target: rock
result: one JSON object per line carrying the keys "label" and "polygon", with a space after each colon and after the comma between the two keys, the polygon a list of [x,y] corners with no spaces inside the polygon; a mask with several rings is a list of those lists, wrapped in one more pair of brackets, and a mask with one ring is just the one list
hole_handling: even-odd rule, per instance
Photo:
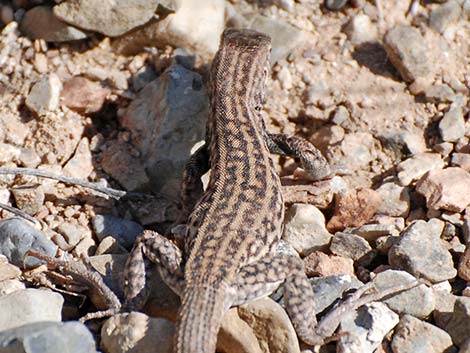
{"label": "rock", "polygon": [[94,255],[113,254],[128,254],[127,250],[123,247],[118,242],[114,237],[110,236],[105,236],[100,242],[98,246]]}
{"label": "rock", "polygon": [[468,172],[470,172],[470,154],[464,153],[453,153],[452,156],[451,161],[451,165],[457,167],[459,167],[463,169]]}
{"label": "rock", "polygon": [[255,13],[252,18],[249,18],[250,23],[248,27],[268,35],[272,38],[272,50],[270,58],[270,62],[274,64],[276,62],[286,58],[294,49],[298,48],[301,44],[308,40],[304,32],[288,24],[284,21],[281,21],[270,17],[266,17]]}
{"label": "rock", "polygon": [[317,315],[327,308],[337,300],[343,298],[343,294],[347,291],[361,287],[363,284],[358,279],[351,275],[332,275],[316,278],[311,278],[310,281],[314,293],[315,307]]}
{"label": "rock", "polygon": [[110,255],[106,254],[107,255],[90,256],[89,260],[93,268],[102,276],[105,283],[119,298],[123,298],[124,279],[123,275],[125,264],[127,260],[128,254],[114,254]]}
{"label": "rock", "polygon": [[17,279],[12,279],[8,280],[4,280],[0,282],[0,296],[2,296],[21,290],[25,289],[25,287],[24,283]]}
{"label": "rock", "polygon": [[71,109],[83,114],[88,114],[96,112],[102,109],[104,102],[111,91],[100,84],[80,76],[75,76],[64,83],[61,95],[61,103]]}
{"label": "rock", "polygon": [[344,27],[344,31],[347,35],[349,40],[354,44],[360,44],[360,43],[376,41],[377,39],[377,27],[373,25],[370,17],[364,14],[357,14],[348,21]]}
{"label": "rock", "polygon": [[391,346],[394,353],[404,353],[427,352],[427,353],[456,352],[456,350],[453,346],[451,338],[446,332],[426,322],[424,322],[410,315],[404,315],[401,319],[397,327],[396,327]]}
{"label": "rock", "polygon": [[470,187],[470,173],[458,167],[450,167],[442,170],[434,170],[429,172],[417,183],[416,190],[426,198],[426,203],[427,207],[433,210],[442,209],[455,212],[462,212],[466,207],[470,205],[470,194],[467,193]]}
{"label": "rock", "polygon": [[367,224],[360,227],[354,228],[350,228],[346,231],[358,235],[366,240],[370,243],[374,242],[380,237],[390,235],[395,236],[399,235],[396,225],[384,224]]}
{"label": "rock", "polygon": [[195,143],[203,139],[205,134],[205,122],[208,112],[208,97],[203,87],[200,75],[190,71],[179,65],[172,65],[157,79],[143,88],[129,106],[121,120],[121,124],[131,131],[132,140],[140,153],[140,158],[147,174],[153,191],[177,198],[179,195],[182,173],[189,156],[191,148]]}
{"label": "rock", "polygon": [[13,265],[9,263],[6,257],[2,255],[0,255],[0,282],[10,279],[14,279],[19,278],[22,272],[21,271],[18,267]]}
{"label": "rock", "polygon": [[[414,288],[401,292],[382,301],[392,310],[399,315],[408,314],[420,318],[425,318],[429,316],[434,309],[435,305],[435,299],[433,290],[425,285],[423,284]],[[405,271],[387,270],[379,273],[374,277],[373,282],[378,291],[380,291],[398,285],[410,283],[417,279]]]}
{"label": "rock", "polygon": [[467,245],[463,254],[460,258],[459,260],[458,271],[458,276],[466,281],[470,281],[470,246]]}
{"label": "rock", "polygon": [[303,259],[304,263],[305,269],[307,276],[327,276],[332,275],[345,274],[353,276],[354,274],[354,268],[353,266],[354,262],[352,259],[339,256],[329,255],[319,251],[314,251]]}
{"label": "rock", "polygon": [[105,352],[122,353],[141,353],[153,351],[160,353],[169,353],[173,352],[173,338],[175,331],[175,327],[173,323],[165,319],[159,318],[153,318],[139,312],[129,312],[115,315],[106,321],[101,328],[101,338],[102,346]]}
{"label": "rock", "polygon": [[14,292],[0,297],[0,307],[2,307],[2,315],[0,315],[0,335],[2,330],[3,331],[35,322],[48,321],[61,321],[61,311],[64,300],[61,295],[52,291],[28,288],[23,290]]}
{"label": "rock", "polygon": [[36,6],[26,12],[21,23],[21,29],[30,39],[42,39],[51,42],[59,42],[77,40],[87,38],[87,34],[80,30],[61,21],[54,16],[51,6]]}
{"label": "rock", "polygon": [[12,145],[4,143],[0,143],[0,163],[7,163],[17,159],[20,155],[21,151],[20,149]]}
{"label": "rock", "polygon": [[15,199],[16,206],[30,215],[34,215],[42,208],[45,198],[44,190],[41,185],[26,185],[22,186],[11,188],[11,191]]}
{"label": "rock", "polygon": [[469,336],[470,332],[470,298],[464,297],[457,297],[454,305],[450,319],[443,329],[451,336],[453,341],[455,345],[459,346],[464,343]]}
{"label": "rock", "polygon": [[[435,293],[435,309],[433,312],[433,317],[436,325],[444,329],[449,322],[452,317],[456,300],[458,297],[450,293],[451,289],[442,289],[435,288],[436,284],[432,288]],[[447,281],[441,283],[446,283]]]}
{"label": "rock", "polygon": [[2,128],[2,132],[0,134],[5,137],[2,137],[6,143],[16,146],[23,146],[26,138],[30,135],[31,131],[30,125],[26,121],[22,120],[20,116],[6,113],[2,113],[0,117],[0,124]]}
{"label": "rock", "polygon": [[158,0],[105,0],[99,3],[92,0],[74,0],[61,3],[55,6],[53,10],[55,16],[65,22],[84,29],[98,32],[111,37],[117,37],[131,30],[148,22],[153,17],[159,2]]}
{"label": "rock", "polygon": [[68,244],[72,247],[76,246],[80,241],[82,239],[88,236],[91,237],[89,229],[79,224],[75,221],[71,221],[67,222],[62,222],[55,230],[64,237]]}
{"label": "rock", "polygon": [[77,321],[71,321],[67,322],[37,322],[0,332],[0,351],[7,352],[56,353],[68,352],[79,353],[92,353],[97,352],[95,342],[92,334],[84,324]]}
{"label": "rock", "polygon": [[128,191],[133,191],[145,188],[149,183],[149,179],[140,159],[136,158],[133,148],[129,144],[116,141],[112,141],[103,152],[102,155],[101,165],[104,171],[115,179]]}
{"label": "rock", "polygon": [[239,317],[237,308],[231,308],[224,316],[217,340],[217,352],[226,352],[249,353],[263,353],[258,342],[257,338],[249,324],[244,321]]}
{"label": "rock", "polygon": [[63,170],[64,175],[76,178],[83,179],[87,179],[88,177],[94,169],[93,162],[93,158],[90,149],[88,138],[84,137],[79,143],[72,158],[66,163]]}
{"label": "rock", "polygon": [[350,118],[350,114],[348,110],[345,106],[341,105],[339,105],[336,110],[331,121],[335,124],[337,125],[341,125],[342,123],[347,122]]}
{"label": "rock", "polygon": [[110,215],[96,215],[92,220],[93,229],[96,235],[100,241],[108,236],[112,236],[117,239],[122,246],[127,249],[130,249],[133,245],[137,236],[143,231],[143,227],[139,224],[135,222],[123,219],[118,218]]}
{"label": "rock", "polygon": [[459,353],[470,353],[470,338],[468,338],[460,347]]}
{"label": "rock", "polygon": [[396,326],[400,318],[383,303],[374,302],[369,304],[363,305],[351,314],[345,316],[340,325],[339,333],[345,333],[339,339],[337,347],[337,352],[346,353],[372,353],[380,344],[387,333]]}
{"label": "rock", "polygon": [[410,196],[408,187],[403,187],[392,182],[382,184],[377,190],[376,190],[380,196],[382,200],[382,202],[378,209],[377,213],[395,217],[405,217],[408,215],[410,208]]}
{"label": "rock", "polygon": [[449,111],[445,113],[443,118],[439,121],[439,131],[443,140],[451,142],[456,142],[465,135],[465,122],[462,107],[456,106],[457,107],[452,107]]}
{"label": "rock", "polygon": [[330,246],[330,251],[335,255],[350,258],[354,261],[361,259],[364,256],[369,253],[372,249],[368,242],[360,236],[354,234],[338,232],[333,236]]}
{"label": "rock", "polygon": [[291,322],[286,313],[279,304],[268,298],[263,298],[242,305],[238,307],[238,313],[241,319],[250,324],[256,335],[260,346],[263,352],[280,353],[290,352],[295,353],[299,353],[300,351],[298,339]]}
{"label": "rock", "polygon": [[458,2],[453,0],[449,0],[444,4],[437,7],[432,10],[430,15],[429,22],[429,26],[437,32],[442,33],[446,30],[448,26],[459,19],[462,11],[461,7]]}
{"label": "rock", "polygon": [[[332,148],[332,155],[341,155],[341,159],[330,161],[339,165],[347,165],[351,169],[360,169],[369,165],[369,164],[374,158],[374,152],[376,149],[375,144],[376,142],[374,138],[371,134],[363,132],[351,133],[346,134],[340,144],[338,148]],[[340,150],[336,153],[334,152],[338,149]]]}
{"label": "rock", "polygon": [[22,166],[29,168],[36,168],[41,162],[41,160],[34,150],[35,149],[29,148],[22,148],[19,157],[18,157],[20,162]]}
{"label": "rock", "polygon": [[377,211],[382,201],[378,193],[374,190],[363,188],[358,188],[360,189],[350,191],[346,193],[335,195],[335,208],[334,213],[327,225],[327,229],[331,232],[343,230],[346,227],[351,227],[360,226],[367,222]]}
{"label": "rock", "polygon": [[453,90],[447,85],[443,85],[435,84],[425,88],[424,93],[424,97],[427,102],[435,103],[450,102],[455,101],[455,94]]}
{"label": "rock", "polygon": [[401,185],[407,186],[412,182],[419,179],[427,172],[431,170],[440,169],[444,168],[444,162],[441,157],[439,153],[419,153],[409,158],[398,164],[397,168],[398,176]]}
{"label": "rock", "polygon": [[424,277],[434,283],[443,281],[455,277],[456,273],[453,264],[452,257],[440,238],[443,227],[432,220],[428,222],[422,221],[417,221],[411,224],[404,232],[396,244],[392,246],[389,252],[389,262],[392,267],[396,269],[402,269],[412,274],[416,277]]}
{"label": "rock", "polygon": [[313,205],[301,204],[294,204],[287,210],[285,218],[285,226],[282,238],[294,247],[297,252],[304,256],[307,255],[313,251],[326,249],[331,239],[332,235],[325,229],[325,218],[321,211]]}
{"label": "rock", "polygon": [[327,8],[334,11],[340,10],[345,6],[348,1],[349,0],[326,0],[325,3],[326,8]]}
{"label": "rock", "polygon": [[28,257],[24,260],[25,253],[29,250],[33,250],[44,254],[48,256],[55,257],[57,246],[48,239],[46,237],[43,233],[31,226],[30,223],[19,218],[11,218],[0,221],[0,253],[6,256],[9,262],[19,267],[23,267],[23,262],[26,267],[35,267],[42,263],[42,261],[31,257]]}
{"label": "rock", "polygon": [[412,127],[407,127],[410,131],[403,129],[399,129],[393,128],[383,131],[378,137],[381,141],[384,148],[388,150],[392,150],[399,158],[396,159],[401,159],[410,154],[413,155],[425,152],[427,150],[426,143],[424,138],[423,131]]}
{"label": "rock", "polygon": [[72,253],[74,256],[79,258],[83,256],[89,256],[93,255],[96,250],[96,244],[94,240],[91,236],[85,236],[85,237],[81,239],[79,243],[73,248]]}
{"label": "rock", "polygon": [[429,62],[427,54],[428,49],[425,44],[426,42],[421,35],[418,29],[410,26],[402,25],[397,25],[386,33],[384,37],[384,47],[390,60],[400,74],[404,81],[409,83],[412,82],[418,78],[428,75],[430,71]]}
{"label": "rock", "polygon": [[[221,0],[203,0],[196,2],[189,0],[180,0],[178,9],[173,13],[158,21],[154,21],[141,28],[131,32],[120,38],[115,43],[119,50],[127,54],[133,54],[141,51],[146,47],[153,47],[151,46],[163,47],[167,45],[184,48],[191,52],[206,58],[212,58],[217,50],[219,44],[220,36],[224,28],[224,21],[225,3]],[[202,27],[200,23],[206,23]]]}
{"label": "rock", "polygon": [[52,73],[50,75],[42,78],[33,85],[27,97],[25,102],[27,107],[34,112],[39,115],[58,109],[59,105],[60,92],[62,88],[62,84],[59,77],[56,74]]}

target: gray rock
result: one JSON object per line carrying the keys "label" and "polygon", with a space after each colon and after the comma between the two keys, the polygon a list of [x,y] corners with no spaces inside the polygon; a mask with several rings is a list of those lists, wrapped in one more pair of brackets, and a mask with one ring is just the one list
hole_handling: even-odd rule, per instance
{"label": "gray rock", "polygon": [[396,217],[405,217],[408,215],[410,207],[410,198],[409,191],[408,187],[403,187],[392,182],[388,183],[384,183],[376,190],[382,198],[382,204],[379,206],[378,213]]}
{"label": "gray rock", "polygon": [[119,298],[123,298],[124,279],[123,275],[125,264],[127,260],[128,254],[107,254],[101,255],[88,257],[93,268],[102,276],[105,283]]}
{"label": "gray rock", "polygon": [[458,350],[453,346],[451,338],[446,332],[433,325],[422,321],[410,315],[404,315],[401,319],[398,325],[395,329],[395,333],[391,345],[392,349],[394,353],[414,353],[418,352],[435,353],[440,353],[444,352],[449,353],[454,353]]}
{"label": "gray rock", "polygon": [[368,242],[363,238],[357,235],[341,232],[336,232],[331,241],[330,250],[333,254],[353,259],[355,261],[360,259],[371,251],[372,249]]}
{"label": "gray rock", "polygon": [[34,112],[39,115],[58,109],[59,106],[60,94],[62,88],[62,84],[59,78],[56,74],[53,73],[48,76],[44,77],[35,83],[32,87],[30,92],[27,97],[25,102],[27,107]]}
{"label": "gray rock", "polygon": [[[189,0],[180,0],[176,12],[170,14],[164,18],[157,21],[153,21],[145,26],[129,33],[117,39],[116,47],[122,52],[128,54],[140,52],[146,47],[161,47],[167,45],[184,48],[191,52],[211,60],[217,50],[221,34],[224,28],[224,19],[226,3],[222,0],[201,0],[197,1]],[[200,25],[204,22],[204,26]]]}
{"label": "gray rock", "polygon": [[462,9],[458,2],[453,0],[449,0],[444,4],[437,7],[432,10],[430,15],[429,22],[429,26],[437,32],[442,33],[447,29],[449,25],[458,20],[461,14]]}
{"label": "gray rock", "polygon": [[44,254],[53,257],[55,256],[58,247],[51,241],[40,231],[34,228],[30,223],[19,218],[11,218],[0,221],[0,253],[6,256],[9,262],[19,267],[23,267],[23,262],[27,268],[37,266],[43,262],[34,258],[29,257],[24,260],[25,253],[29,250],[33,250]]}
{"label": "gray rock", "polygon": [[123,247],[128,249],[132,247],[137,236],[143,231],[143,227],[139,224],[135,222],[118,218],[110,215],[97,215],[92,219],[92,223],[94,231],[100,241],[108,236],[112,236],[118,240],[118,241]]}
{"label": "gray rock", "polygon": [[153,17],[159,2],[158,0],[105,0],[98,2],[91,0],[74,0],[60,3],[53,8],[54,15],[63,21],[83,29],[95,31],[111,37],[115,37],[123,34],[134,28],[142,25],[149,21]]}
{"label": "gray rock", "polygon": [[383,303],[374,302],[369,304],[363,305],[354,312],[346,316],[341,322],[339,333],[346,333],[340,336],[337,348],[337,352],[348,353],[372,353],[380,344],[387,333],[397,325],[399,321],[399,317]]}
{"label": "gray rock", "polygon": [[441,157],[439,153],[419,153],[409,158],[398,164],[397,168],[398,176],[401,185],[407,186],[413,181],[417,180],[423,176],[427,172],[431,170],[438,169],[442,169],[444,166],[444,162]]}
{"label": "gray rock", "polygon": [[450,334],[455,345],[459,346],[464,343],[466,339],[470,336],[470,298],[466,297],[457,297],[454,305],[451,312],[452,312],[450,319],[443,329]]}
{"label": "gray rock", "polygon": [[443,140],[450,142],[455,142],[465,135],[465,123],[463,109],[459,106],[455,106],[445,113],[443,118],[439,121],[439,131]]}
{"label": "gray rock", "polygon": [[422,131],[414,128],[410,128],[410,131],[403,129],[392,128],[385,131],[378,135],[381,141],[383,146],[387,149],[392,150],[399,158],[397,159],[402,159],[401,156],[405,156],[409,154],[413,155],[427,151],[426,142]]}
{"label": "gray rock", "polygon": [[202,80],[199,74],[190,71],[179,65],[172,65],[157,79],[143,88],[129,106],[121,120],[122,125],[131,131],[132,140],[139,151],[153,190],[175,198],[179,197],[182,173],[190,154],[191,147],[197,142],[204,138],[205,130],[205,122],[208,112],[208,97],[202,85]]}
{"label": "gray rock", "polygon": [[455,100],[455,94],[454,92],[449,86],[436,84],[429,87],[425,89],[424,93],[424,97],[427,102],[437,103],[446,102],[451,102]]}
{"label": "gray rock", "polygon": [[451,164],[452,166],[456,166],[461,168],[468,172],[470,172],[470,154],[466,153],[452,153]]}
{"label": "gray rock", "polygon": [[341,9],[345,6],[348,1],[349,0],[326,0],[325,3],[326,8],[336,11]]}
{"label": "gray rock", "polygon": [[106,352],[120,353],[133,352],[148,352],[169,353],[173,352],[173,339],[175,328],[173,323],[165,319],[151,317],[139,312],[131,312],[116,315],[107,320],[103,325],[101,329],[101,334],[102,346]]}
{"label": "gray rock", "polygon": [[50,6],[36,6],[26,12],[21,23],[21,29],[30,39],[43,39],[52,42],[59,42],[84,39],[87,38],[87,34],[76,28],[68,25],[55,17]]}
{"label": "gray rock", "polygon": [[364,285],[359,280],[352,276],[348,275],[332,275],[323,277],[311,278],[310,281],[314,293],[315,307],[315,313],[320,313],[327,308],[337,300],[342,298],[344,293],[351,289],[356,289]]}
{"label": "gray rock", "polygon": [[0,296],[2,296],[21,290],[25,289],[25,287],[24,283],[17,279],[11,279],[7,280],[4,280],[0,282]]}
{"label": "gray rock", "polygon": [[[411,289],[399,293],[388,298],[382,301],[391,309],[399,315],[405,314],[409,314],[419,318],[426,318],[434,310],[435,304],[435,300],[434,293],[432,289],[423,284]],[[378,291],[380,291],[398,285],[410,283],[417,279],[405,271],[387,270],[376,275],[373,280],[374,284]]]}
{"label": "gray rock", "polygon": [[83,179],[87,179],[89,175],[90,175],[94,168],[93,163],[93,158],[90,149],[89,142],[88,138],[84,137],[80,141],[77,147],[73,156],[65,165],[63,169],[64,175],[76,178]]}
{"label": "gray rock", "polygon": [[65,352],[78,353],[92,353],[96,352],[96,346],[93,336],[84,324],[76,321],[62,322],[49,322],[39,322],[26,325],[5,331],[0,332],[0,352],[21,353],[25,352],[32,353],[61,353]]}
{"label": "gray rock", "polygon": [[301,204],[294,204],[286,212],[284,231],[282,237],[285,241],[292,245],[297,252],[304,256],[305,256],[315,250],[323,250],[327,248],[332,236],[326,229],[324,216],[320,210],[313,205]]}
{"label": "gray rock", "polygon": [[460,348],[458,352],[461,353],[470,353],[470,336],[460,347]]}
{"label": "gray rock", "polygon": [[76,246],[80,241],[87,236],[91,236],[90,231],[85,227],[79,224],[75,221],[68,222],[62,222],[55,230],[64,237],[68,244],[72,247]]}
{"label": "gray rock", "polygon": [[402,269],[412,274],[417,277],[423,277],[435,283],[443,281],[455,277],[457,272],[454,266],[451,254],[447,249],[440,237],[443,228],[443,224],[431,221],[427,222],[419,220],[413,223],[405,230],[396,244],[392,246],[389,252],[389,262],[392,267],[396,269]]}
{"label": "gray rock", "polygon": [[20,290],[0,297],[0,306],[2,310],[0,314],[0,332],[27,324],[42,321],[61,321],[61,313],[64,300],[60,294],[47,290],[34,289],[30,288],[28,289]]}
{"label": "gray rock", "polygon": [[384,47],[390,60],[402,77],[405,82],[411,82],[420,77],[426,76],[430,71],[429,64],[425,42],[418,29],[410,26],[402,25],[398,25],[388,31],[384,37]]}
{"label": "gray rock", "polygon": [[289,25],[283,21],[276,20],[276,19],[263,16],[256,14],[250,20],[249,28],[265,33],[272,38],[272,44],[271,63],[285,59],[288,55],[292,51],[307,40],[305,34],[301,31]]}

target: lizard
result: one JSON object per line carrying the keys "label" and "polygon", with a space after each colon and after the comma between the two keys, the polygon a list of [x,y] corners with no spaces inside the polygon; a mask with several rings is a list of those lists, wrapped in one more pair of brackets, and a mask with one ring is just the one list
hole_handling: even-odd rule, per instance
{"label": "lizard", "polygon": [[[145,231],[137,238],[125,268],[125,285],[126,309],[131,310],[140,307],[145,297],[145,278],[146,266],[149,262],[156,263],[163,279],[181,297],[181,305],[177,319],[175,349],[176,353],[192,353],[215,352],[217,335],[224,313],[231,307],[267,295],[283,283],[286,300],[286,309],[300,339],[309,344],[318,344],[322,339],[315,332],[316,321],[312,289],[305,274],[300,257],[278,255],[276,251],[283,230],[284,206],[280,180],[270,153],[298,158],[303,168],[317,180],[330,177],[332,173],[326,158],[309,142],[299,137],[268,133],[261,111],[266,100],[266,86],[270,70],[271,37],[253,30],[228,28],[223,32],[218,50],[210,67],[210,110],[206,128],[205,144],[190,157],[183,178],[182,196],[188,215],[181,249],[157,232]],[[206,191],[202,191],[201,176],[210,169],[210,178]]]}

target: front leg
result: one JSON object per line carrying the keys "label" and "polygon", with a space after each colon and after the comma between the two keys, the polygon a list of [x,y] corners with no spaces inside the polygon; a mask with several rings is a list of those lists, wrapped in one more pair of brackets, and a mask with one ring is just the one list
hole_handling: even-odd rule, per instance
{"label": "front leg", "polygon": [[124,289],[126,310],[137,310],[142,307],[146,299],[146,286],[148,269],[150,264],[153,263],[157,265],[164,281],[176,292],[182,292],[183,284],[183,271],[181,267],[182,255],[180,249],[166,238],[154,231],[146,230],[137,237],[133,248],[127,260],[124,273],[125,275],[125,285]]}
{"label": "front leg", "polygon": [[305,139],[295,136],[290,136],[283,134],[274,134],[268,133],[266,136],[266,142],[270,152],[281,155],[299,159],[302,167],[309,175],[315,181],[329,178],[333,176],[333,173],[326,159],[318,149]]}

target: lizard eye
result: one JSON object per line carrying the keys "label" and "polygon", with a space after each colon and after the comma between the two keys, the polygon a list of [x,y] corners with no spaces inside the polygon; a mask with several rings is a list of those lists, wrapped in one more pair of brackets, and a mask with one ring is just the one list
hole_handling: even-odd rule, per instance
{"label": "lizard eye", "polygon": [[256,105],[254,108],[255,110],[259,112],[260,111],[262,110],[262,106],[260,105]]}

